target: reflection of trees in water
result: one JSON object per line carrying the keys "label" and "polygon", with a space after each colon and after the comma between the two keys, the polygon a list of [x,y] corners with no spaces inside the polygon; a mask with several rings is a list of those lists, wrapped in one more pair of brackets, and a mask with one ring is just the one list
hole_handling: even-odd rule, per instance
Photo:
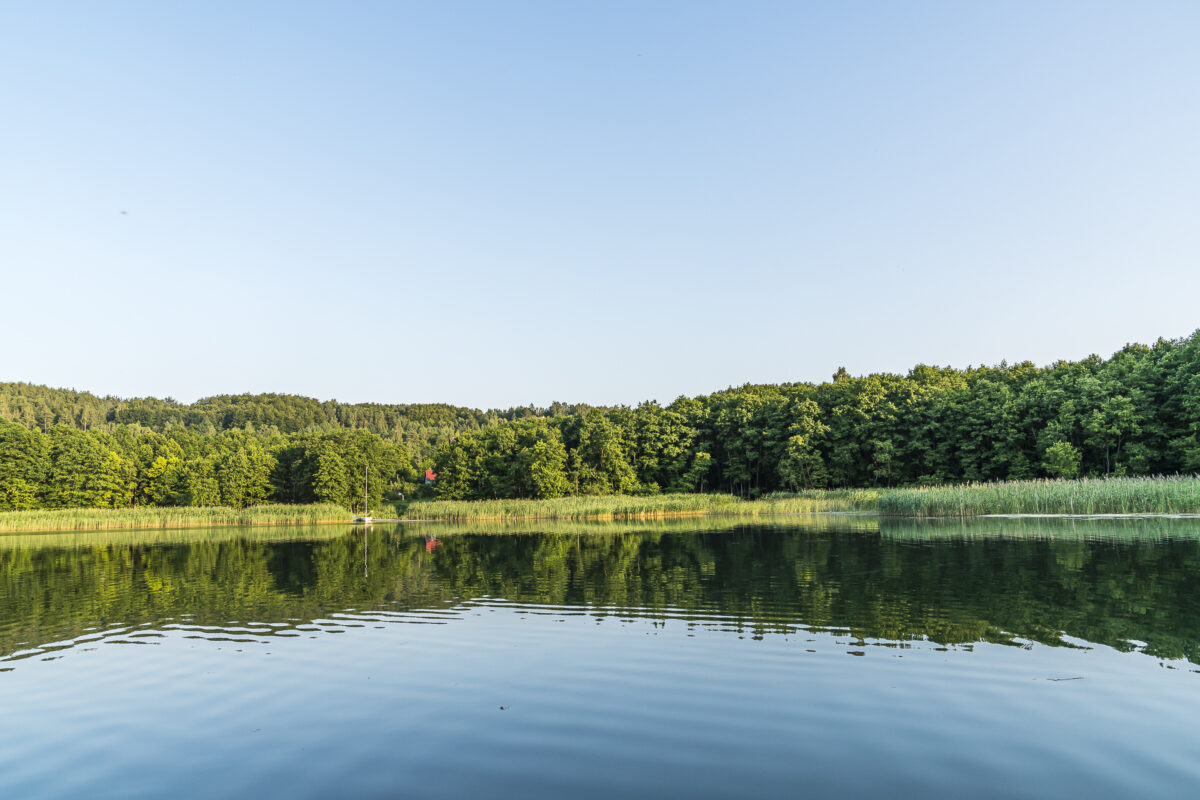
{"label": "reflection of trees in water", "polygon": [[925,638],[944,643],[1027,639],[1056,644],[1062,634],[1126,649],[1130,640],[1145,641],[1151,654],[1200,662],[1200,617],[1193,588],[1200,577],[1200,541],[1192,539],[977,538],[889,528],[882,533],[839,530],[833,526],[806,530],[761,525],[706,532],[521,533],[502,536],[444,533],[439,548],[427,552],[425,537],[382,529],[371,531],[365,554],[362,529],[316,541],[264,541],[231,536],[173,544],[112,543],[58,547],[18,546],[0,550],[0,655],[76,636],[95,626],[187,619],[191,624],[223,626],[235,621],[299,625],[348,609],[441,609],[484,596],[521,603],[616,609],[625,614],[661,619],[690,618],[697,624],[761,634],[806,628],[848,630],[856,636],[900,641]]}

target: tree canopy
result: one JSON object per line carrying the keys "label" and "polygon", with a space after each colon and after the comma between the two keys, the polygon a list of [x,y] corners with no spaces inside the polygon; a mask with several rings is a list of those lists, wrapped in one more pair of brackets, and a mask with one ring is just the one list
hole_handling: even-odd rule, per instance
{"label": "tree canopy", "polygon": [[1129,345],[1112,356],[1038,367],[1028,362],[962,369],[918,364],[904,376],[884,373],[855,377],[840,369],[822,384],[743,385],[704,396],[607,408],[556,403],[549,407],[482,411],[443,405],[345,404],[277,394],[216,396],[188,405],[150,398],[120,399],[17,383],[0,384],[0,508],[333,501],[350,507],[361,503],[362,475],[368,469],[378,477],[370,503],[385,486],[415,490],[417,469],[433,468],[440,476],[429,492],[448,499],[549,498],[570,494],[655,493],[662,491],[721,491],[744,496],[827,487],[879,487],[1050,477],[1163,474],[1200,471],[1200,337],[1200,330],[1188,338]]}

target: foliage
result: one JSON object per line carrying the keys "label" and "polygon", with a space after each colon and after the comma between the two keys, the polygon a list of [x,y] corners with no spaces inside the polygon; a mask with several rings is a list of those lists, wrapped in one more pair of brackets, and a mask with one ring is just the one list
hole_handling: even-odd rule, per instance
{"label": "foliage", "polygon": [[119,426],[111,432],[54,425],[47,433],[0,420],[0,511],[29,509],[177,507],[186,506],[243,508],[271,503],[329,503],[360,511],[363,504],[364,479],[370,469],[369,500],[377,508],[390,489],[414,479],[416,473],[404,448],[364,430],[342,430],[285,435],[235,430],[204,436],[181,428],[162,434],[142,428]]}
{"label": "foliage", "polygon": [[[842,368],[825,384],[746,385],[661,406],[653,401],[631,407],[597,408],[559,404],[487,412],[437,405],[351,405],[276,394],[217,396],[186,405],[171,400],[109,398],[18,383],[0,384],[0,509],[82,506],[125,507],[327,501],[359,508],[364,471],[379,476],[366,503],[377,507],[388,490],[448,500],[528,499],[718,491],[751,500],[781,491],[855,487],[879,489],[947,484],[1171,474],[1200,471],[1200,335],[1199,330],[1188,338],[1127,346],[1107,360],[1096,357],[1039,367],[1027,362],[959,370],[919,364],[905,375],[881,374],[853,377]],[[416,476],[429,467],[441,476],[431,488],[419,484]]]}
{"label": "foliage", "polygon": [[1054,478],[1072,479],[1078,475],[1081,461],[1081,452],[1066,441],[1058,441],[1046,449],[1042,465],[1047,474]]}
{"label": "foliage", "polygon": [[[904,376],[881,374],[853,378],[842,369],[827,384],[748,385],[698,398],[681,398],[665,408],[652,403],[549,418],[539,424],[559,431],[568,456],[565,474],[572,495],[651,494],[661,491],[722,491],[748,499],[779,491],[837,487],[905,487],[962,482],[1022,481],[1042,477],[1092,477],[1163,474],[1200,469],[1200,331],[1185,340],[1160,340],[1153,346],[1129,345],[1106,361],[1096,357],[1039,368],[1029,363],[958,370],[920,365]],[[462,436],[441,446],[433,458],[443,479],[435,491],[446,500],[537,497],[503,472],[512,469],[512,440],[501,427],[481,435]]]}
{"label": "foliage", "polygon": [[462,432],[477,430],[516,420],[541,416],[558,416],[581,413],[589,407],[556,403],[545,409],[526,407],[484,411],[439,404],[349,404],[284,394],[222,395],[205,398],[186,406],[172,399],[100,397],[89,393],[21,383],[0,383],[0,420],[9,420],[47,432],[57,424],[80,430],[112,432],[123,426],[166,434],[180,428],[209,436],[226,430],[237,430],[287,434],[310,432],[328,433],[339,430],[365,430],[403,447],[417,460],[424,460],[435,446]]}

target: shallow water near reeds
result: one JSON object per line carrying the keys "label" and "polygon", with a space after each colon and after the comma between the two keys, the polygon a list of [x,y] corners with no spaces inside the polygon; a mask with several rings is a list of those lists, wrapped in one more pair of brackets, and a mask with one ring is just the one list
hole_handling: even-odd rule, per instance
{"label": "shallow water near reeds", "polygon": [[1200,519],[902,522],[852,516],[755,521],[700,519],[631,523],[333,526],[0,536],[0,797],[638,797],[950,796],[1003,797],[1184,797],[1200,787]]}

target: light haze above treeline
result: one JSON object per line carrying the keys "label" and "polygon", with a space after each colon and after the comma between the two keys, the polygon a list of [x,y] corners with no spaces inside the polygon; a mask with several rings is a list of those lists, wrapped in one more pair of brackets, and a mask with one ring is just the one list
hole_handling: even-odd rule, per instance
{"label": "light haze above treeline", "polygon": [[1048,363],[1193,331],[1200,288],[1200,2],[729,2],[725,0],[233,2],[4,2],[0,17],[0,89],[5,153],[0,208],[1,337],[3,378],[129,397],[173,395],[189,402],[221,391],[275,392],[360,402],[444,402],[488,409],[574,398],[605,406],[704,394],[723,386],[825,380],[840,362],[853,373],[904,372],[913,364]]}

